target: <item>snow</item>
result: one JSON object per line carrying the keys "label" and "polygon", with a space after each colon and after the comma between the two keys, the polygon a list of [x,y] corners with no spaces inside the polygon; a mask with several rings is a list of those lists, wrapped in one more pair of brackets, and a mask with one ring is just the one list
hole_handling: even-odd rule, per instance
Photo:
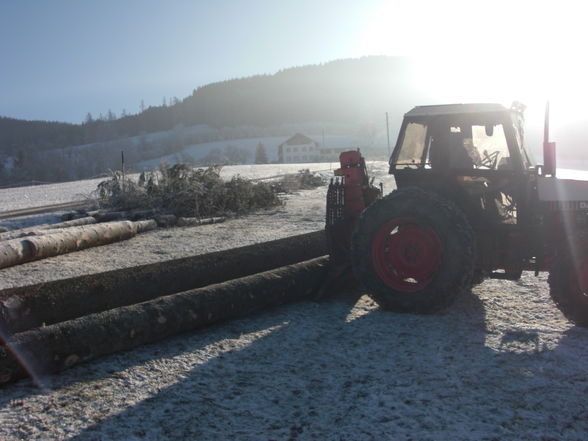
{"label": "snow", "polygon": [[[545,277],[526,273],[519,282],[488,280],[441,313],[424,316],[384,312],[360,292],[344,291],[321,302],[306,301],[274,309],[87,363],[45,380],[45,389],[38,389],[28,380],[5,387],[0,395],[0,440],[70,439],[83,440],[328,440],[584,440],[588,429],[587,330],[569,324],[550,300]],[[325,187],[288,196],[285,207],[212,225],[147,232],[128,241],[0,270],[0,288],[178,257],[317,230],[323,227]],[[251,176],[281,174],[281,170],[267,166],[260,168],[225,170]],[[386,192],[393,188],[384,163],[373,163],[369,165],[377,177],[385,177]]]}
{"label": "snow", "polygon": [[90,196],[91,192],[95,190],[98,183],[104,180],[105,178],[92,179],[72,182],[19,187],[0,189],[0,212],[37,207],[74,201],[83,200]]}

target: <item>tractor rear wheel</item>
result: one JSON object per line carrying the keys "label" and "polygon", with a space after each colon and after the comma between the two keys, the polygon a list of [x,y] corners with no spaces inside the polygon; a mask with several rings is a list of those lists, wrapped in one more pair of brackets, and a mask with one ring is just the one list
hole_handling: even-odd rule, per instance
{"label": "tractor rear wheel", "polygon": [[564,250],[559,250],[554,257],[549,276],[550,294],[557,306],[567,319],[579,326],[588,327],[588,238],[578,238],[569,242],[571,246],[576,248],[572,251],[568,249]]}
{"label": "tractor rear wheel", "polygon": [[364,212],[354,233],[352,244],[352,262],[355,275],[366,291],[382,308],[398,312],[419,313],[432,313],[449,305],[459,293],[470,288],[474,269],[475,255],[475,245],[471,227],[462,211],[451,202],[436,195],[415,187],[408,187],[394,192],[370,205]]}

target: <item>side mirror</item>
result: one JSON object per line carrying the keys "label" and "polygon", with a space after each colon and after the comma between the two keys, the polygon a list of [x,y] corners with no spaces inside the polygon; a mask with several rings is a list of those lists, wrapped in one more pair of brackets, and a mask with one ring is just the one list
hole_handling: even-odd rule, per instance
{"label": "side mirror", "polygon": [[490,137],[493,136],[494,129],[494,125],[490,124],[486,124],[485,127],[485,132],[486,136]]}

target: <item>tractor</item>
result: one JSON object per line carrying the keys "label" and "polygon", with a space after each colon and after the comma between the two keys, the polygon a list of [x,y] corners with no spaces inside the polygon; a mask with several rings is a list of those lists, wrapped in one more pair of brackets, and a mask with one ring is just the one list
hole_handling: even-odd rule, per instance
{"label": "tractor", "polygon": [[341,168],[336,171],[327,194],[326,229],[335,273],[342,273],[351,266],[356,279],[365,290],[383,309],[409,313],[433,313],[450,305],[457,295],[488,278],[518,280],[523,271],[549,272],[550,296],[566,317],[577,325],[588,326],[588,182],[556,178],[555,143],[549,141],[549,106],[546,107],[544,142],[544,165],[534,165],[524,143],[524,106],[516,102],[510,109],[497,103],[418,106],[406,113],[389,164],[397,189],[386,196],[369,179],[364,159],[359,151],[343,152],[340,157]]}

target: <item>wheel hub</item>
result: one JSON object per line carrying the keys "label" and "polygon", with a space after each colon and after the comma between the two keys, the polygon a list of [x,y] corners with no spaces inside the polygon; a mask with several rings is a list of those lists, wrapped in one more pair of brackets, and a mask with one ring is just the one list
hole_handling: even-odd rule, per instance
{"label": "wheel hub", "polygon": [[374,238],[372,245],[372,260],[376,271],[381,280],[393,289],[410,292],[420,290],[427,286],[440,266],[443,247],[438,235],[431,227],[424,225],[414,218],[398,218],[390,221],[383,225]]}

